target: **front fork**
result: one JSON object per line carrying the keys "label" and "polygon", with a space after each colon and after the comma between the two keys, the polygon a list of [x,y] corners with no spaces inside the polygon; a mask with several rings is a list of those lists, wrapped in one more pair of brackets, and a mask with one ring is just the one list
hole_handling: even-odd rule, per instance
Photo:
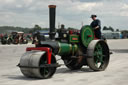
{"label": "front fork", "polygon": [[45,51],[47,55],[47,62],[48,60],[47,64],[51,64],[52,51],[52,49],[48,47],[30,47],[26,48],[26,51],[30,51],[34,50]]}

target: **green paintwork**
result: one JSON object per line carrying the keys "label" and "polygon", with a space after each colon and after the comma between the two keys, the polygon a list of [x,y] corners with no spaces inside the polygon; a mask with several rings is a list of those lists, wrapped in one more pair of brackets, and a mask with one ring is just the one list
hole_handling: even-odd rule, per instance
{"label": "green paintwork", "polygon": [[[104,58],[102,46],[99,44],[97,44],[95,48],[94,54],[95,60],[94,61],[96,66],[99,68],[104,62],[103,58]],[[100,64],[99,66],[97,65]]]}
{"label": "green paintwork", "polygon": [[76,44],[72,45],[72,44],[63,43],[59,43],[59,50],[58,54],[61,55],[66,55],[73,54],[77,51],[78,47]]}
{"label": "green paintwork", "polygon": [[70,35],[69,38],[69,42],[72,43],[78,43],[79,41],[79,36],[74,34],[72,35]]}
{"label": "green paintwork", "polygon": [[78,47],[75,43],[72,47],[72,54],[73,56],[78,49]]}
{"label": "green paintwork", "polygon": [[65,54],[66,55],[67,55],[71,52],[72,46],[71,44],[63,43],[59,43],[59,50],[58,54],[61,55]]}
{"label": "green paintwork", "polygon": [[81,30],[81,38],[82,44],[86,47],[87,47],[89,43],[93,40],[94,40],[94,34],[91,26],[87,25],[85,26],[83,26]]}

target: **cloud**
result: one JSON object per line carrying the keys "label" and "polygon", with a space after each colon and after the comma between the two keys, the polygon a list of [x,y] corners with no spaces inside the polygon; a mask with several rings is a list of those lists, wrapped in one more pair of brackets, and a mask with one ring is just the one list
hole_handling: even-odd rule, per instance
{"label": "cloud", "polygon": [[2,2],[7,3],[12,3],[16,1],[14,0],[5,0]]}
{"label": "cloud", "polygon": [[128,3],[127,5],[126,3],[122,5],[121,9],[123,10],[127,10],[128,12]]}
{"label": "cloud", "polygon": [[[86,0],[0,0],[0,25],[10,25],[27,27],[31,27],[35,24],[38,24],[42,26],[43,27],[48,27],[49,21],[49,13],[48,6],[49,4],[53,4],[57,5],[57,7],[56,12],[57,10],[56,16],[57,14],[56,21],[56,26],[57,26],[59,22],[65,24],[67,28],[68,27],[72,27],[81,28],[81,23],[83,20],[84,24],[90,24],[91,22],[90,15],[93,14],[97,14],[98,18],[101,19],[102,23],[102,26],[109,25],[113,26],[112,27],[125,29],[128,28],[128,24],[125,24],[124,21],[128,20],[128,1],[126,0]],[[118,22],[118,26],[117,24]],[[119,24],[120,22],[120,26]]]}
{"label": "cloud", "polygon": [[74,1],[85,2],[99,2],[103,0],[71,0]]}
{"label": "cloud", "polygon": [[103,5],[102,3],[82,3],[76,7],[78,7],[78,10],[83,11],[92,11],[93,8],[95,8],[99,7]]}

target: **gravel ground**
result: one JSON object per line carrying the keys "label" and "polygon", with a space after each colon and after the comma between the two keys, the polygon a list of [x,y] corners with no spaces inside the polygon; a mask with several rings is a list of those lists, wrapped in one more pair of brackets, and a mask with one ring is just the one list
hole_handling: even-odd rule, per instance
{"label": "gravel ground", "polygon": [[[127,39],[123,39],[123,40],[118,39],[116,40],[109,40],[107,41],[110,48],[113,53],[111,56],[110,61],[108,68],[104,71],[98,72],[93,72],[87,67],[86,66],[84,67],[80,70],[75,71],[71,71],[64,66],[62,66],[59,68],[58,68],[56,72],[52,78],[43,80],[44,79],[38,79],[28,78],[24,77],[20,71],[21,70],[17,67],[16,66],[19,62],[21,55],[26,52],[25,51],[26,47],[30,47],[34,45],[0,45],[0,85],[38,85],[128,85],[128,47],[128,41]],[[60,61],[58,62],[62,63],[64,62]]]}

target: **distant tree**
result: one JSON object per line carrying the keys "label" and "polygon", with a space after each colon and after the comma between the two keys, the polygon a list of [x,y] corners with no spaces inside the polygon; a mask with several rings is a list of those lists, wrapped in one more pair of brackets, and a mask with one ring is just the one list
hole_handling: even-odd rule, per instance
{"label": "distant tree", "polygon": [[104,25],[103,30],[107,30],[109,29],[105,26]]}
{"label": "distant tree", "polygon": [[117,32],[119,32],[119,29],[116,29]]}
{"label": "distant tree", "polygon": [[25,33],[29,33],[30,29],[28,28],[19,27],[9,26],[0,26],[0,33],[9,33],[17,31],[21,31]]}
{"label": "distant tree", "polygon": [[68,30],[75,30],[77,28],[68,27]]}
{"label": "distant tree", "polygon": [[34,28],[36,30],[41,30],[41,27],[39,25],[35,25]]}
{"label": "distant tree", "polygon": [[104,25],[103,30],[109,30],[113,32],[114,31],[113,27],[109,26],[110,27],[105,26]]}
{"label": "distant tree", "polygon": [[31,33],[32,33],[36,31],[41,30],[41,27],[40,26],[36,24],[34,27],[35,28],[33,28],[28,32]]}
{"label": "distant tree", "polygon": [[114,30],[110,25],[108,29],[112,31],[113,33]]}

